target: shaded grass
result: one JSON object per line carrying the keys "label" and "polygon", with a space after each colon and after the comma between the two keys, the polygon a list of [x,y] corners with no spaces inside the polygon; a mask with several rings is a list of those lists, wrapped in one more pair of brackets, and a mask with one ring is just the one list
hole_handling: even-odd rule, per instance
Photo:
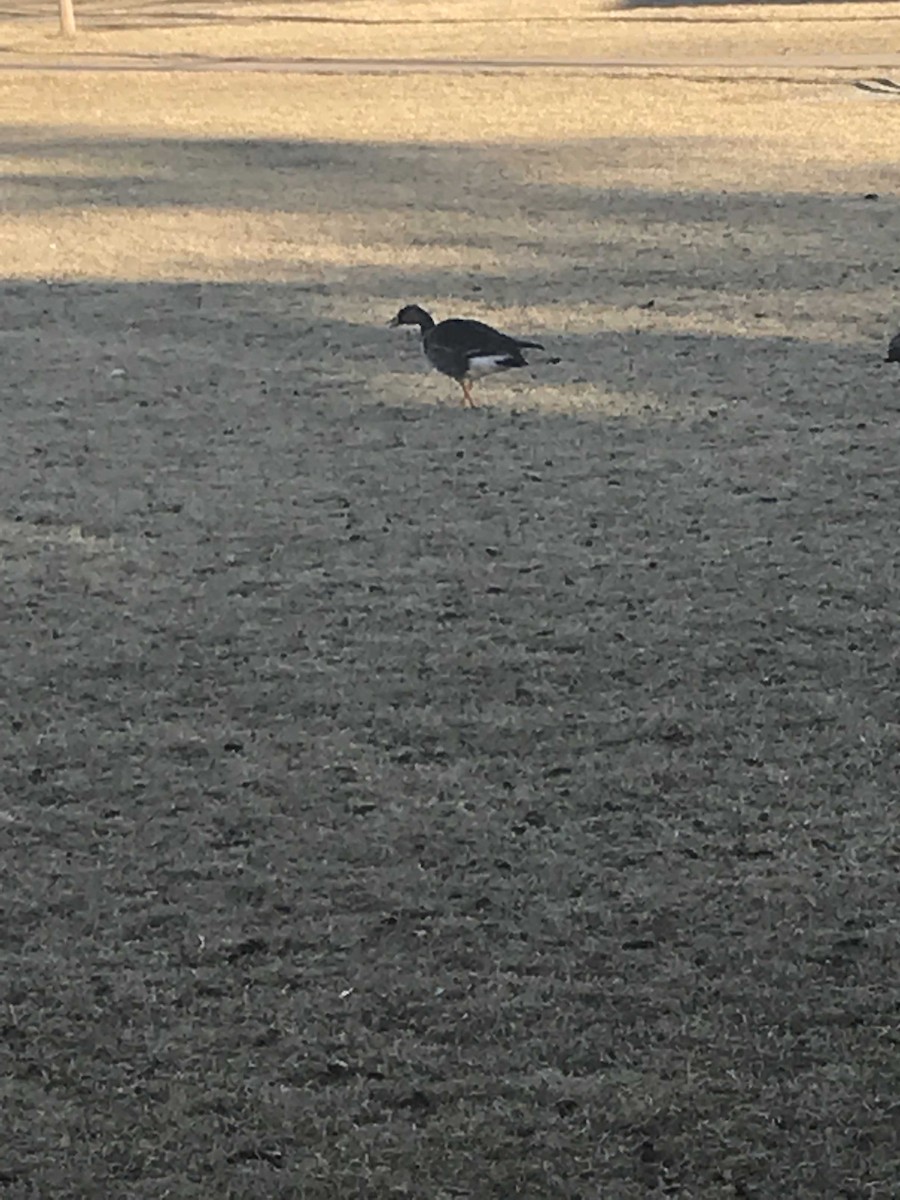
{"label": "shaded grass", "polygon": [[[892,1197],[900,1158],[893,1084],[897,1072],[895,573],[898,388],[878,360],[891,300],[896,201],[873,118],[857,108],[845,146],[820,131],[797,160],[807,111],[764,88],[738,142],[717,127],[738,96],[703,115],[698,95],[665,137],[646,128],[665,109],[629,110],[630,92],[594,91],[595,120],[614,96],[608,139],[526,141],[511,114],[537,104],[526,84],[478,84],[497,99],[495,144],[466,144],[461,95],[448,84],[424,145],[408,84],[366,84],[378,138],[336,144],[344,82],[298,114],[276,80],[229,101],[219,85],[171,87],[166,134],[148,135],[141,107],[113,109],[122,83],[83,80],[70,97],[70,129],[36,105],[19,118],[3,232],[16,264],[4,284],[4,438],[0,448],[4,671],[0,702],[4,906],[2,1187],[9,1196],[460,1197]],[[385,320],[411,297],[539,334],[564,363],[484,385],[485,410],[464,414]],[[879,201],[863,201],[861,175],[884,182]],[[744,155],[744,186],[721,181]],[[764,189],[782,171],[795,187]]]}
{"label": "shaded grass", "polygon": [[[690,1195],[817,1194],[835,1178],[847,1194],[890,1195],[897,1149],[889,1096],[896,1060],[895,833],[889,807],[897,749],[891,680],[893,582],[881,550],[892,538],[895,423],[890,407],[846,415],[839,396],[812,407],[815,383],[791,405],[674,424],[377,406],[339,386],[293,390],[267,375],[264,348],[233,345],[226,329],[204,345],[217,385],[184,375],[180,393],[153,394],[138,375],[123,394],[48,401],[42,381],[17,389],[21,441],[6,445],[7,684],[4,697],[9,936],[6,1036],[14,1053],[8,1184],[55,1195],[130,1194],[332,1195],[426,1193],[638,1196],[664,1184]],[[97,295],[169,315],[187,349],[190,289],[67,288],[55,335],[72,346],[69,324],[97,326]]]}

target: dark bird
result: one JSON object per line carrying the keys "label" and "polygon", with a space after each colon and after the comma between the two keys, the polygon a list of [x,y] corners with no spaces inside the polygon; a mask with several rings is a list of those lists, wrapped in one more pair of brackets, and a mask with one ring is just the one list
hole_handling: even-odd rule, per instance
{"label": "dark bird", "polygon": [[889,343],[885,362],[893,362],[900,363],[900,332],[893,337]]}
{"label": "dark bird", "polygon": [[531,348],[543,350],[543,346],[535,341],[518,339],[503,333],[478,320],[451,318],[436,324],[430,314],[417,304],[404,306],[389,323],[391,327],[406,325],[418,326],[421,333],[424,353],[434,368],[458,382],[463,391],[463,406],[475,406],[471,391],[471,381],[487,375],[528,365],[522,354],[522,349]]}

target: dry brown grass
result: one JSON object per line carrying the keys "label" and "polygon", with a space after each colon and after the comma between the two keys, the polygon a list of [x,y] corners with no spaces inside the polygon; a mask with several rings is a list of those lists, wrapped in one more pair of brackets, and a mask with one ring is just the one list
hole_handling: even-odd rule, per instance
{"label": "dry brown grass", "polygon": [[[3,158],[11,201],[0,224],[9,274],[142,278],[290,278],[299,270],[325,280],[330,270],[390,265],[502,271],[510,233],[520,221],[534,250],[536,271],[569,246],[616,242],[616,222],[601,210],[567,219],[564,233],[552,211],[520,212],[509,194],[517,182],[583,190],[633,188],[680,194],[711,191],[859,194],[889,188],[895,179],[896,107],[854,90],[847,72],[795,69],[793,83],[737,73],[721,81],[712,68],[670,78],[634,72],[613,78],[561,73],[533,76],[313,77],[212,74],[3,74],[0,99],[8,118]],[[891,5],[764,8],[692,9],[633,14],[608,20],[588,3],[565,6],[545,20],[545,5],[416,4],[241,5],[82,4],[84,32],[76,52],[99,56],[135,53],[444,56],[477,57],[496,53],[497,27],[503,28],[502,57],[593,54],[584,30],[598,30],[604,54],[676,56],[686,49],[719,63],[736,51],[764,55],[784,44],[788,49],[861,53],[884,45]],[[339,205],[311,172],[222,152],[209,140],[238,138],[369,145],[401,164],[427,163],[431,147],[489,145],[481,173],[460,176],[454,196],[444,182],[414,188],[398,164],[391,181],[369,177],[355,204],[343,196]],[[0,29],[0,41],[8,52],[59,50],[48,5],[45,22],[19,19]],[[509,173],[507,183],[494,187],[493,172]],[[111,203],[119,179],[131,184]]]}
{"label": "dry brown grass", "polygon": [[[11,1200],[389,1200],[649,1200],[894,1200],[900,1163],[895,1100],[898,1058],[896,596],[898,384],[878,360],[896,323],[897,103],[856,92],[840,72],[797,73],[794,83],[747,76],[323,77],[22,71],[2,74],[3,437],[0,441],[2,971],[0,1026],[9,1054],[0,1110],[0,1192]],[[462,412],[447,381],[427,374],[417,346],[384,323],[410,299],[539,335],[562,362],[484,384],[482,411]],[[285,45],[266,25],[85,34],[102,51]],[[601,28],[640,47],[686,30],[630,18]],[[52,44],[22,20],[2,35],[47,54]],[[805,25],[814,49],[866,24]],[[489,30],[467,25],[453,52],[484,53]],[[354,45],[397,47],[405,32],[362,29]],[[446,31],[414,26],[404,47],[441,44]],[[504,49],[546,44],[522,19]],[[722,54],[736,30],[716,25]]]}
{"label": "dry brown grass", "polygon": [[[218,162],[216,139],[260,139],[371,144],[407,163],[433,146],[488,145],[499,170],[535,182],[578,188],[640,188],[678,193],[717,191],[857,194],[890,186],[894,178],[895,108],[857,92],[843,79],[789,84],[738,76],[730,80],[641,77],[323,77],[77,73],[61,75],[20,73],[2,76],[0,90],[9,122],[3,163],[11,192],[6,217],[8,267],[13,273],[169,276],[245,273],[239,258],[265,263],[264,274],[290,272],[292,263],[354,266],[431,257],[472,258],[465,234],[516,222],[520,215],[505,205],[490,214],[492,179],[461,179],[457,196],[414,189],[398,165],[392,186],[374,179],[355,205],[318,189],[316,175],[223,152]],[[59,179],[60,191],[48,202],[29,203],[29,183]],[[115,188],[118,178],[132,181],[134,204],[126,190],[113,205],[104,202],[103,183]],[[456,246],[415,247],[427,224],[437,244],[451,229]],[[164,138],[171,149],[171,162],[148,154],[147,144]],[[593,215],[599,244],[608,228],[600,209]],[[66,184],[87,178],[74,204]],[[529,220],[546,227],[555,214],[535,212]],[[467,203],[476,182],[480,203]],[[590,231],[569,228],[576,241]]]}
{"label": "dry brown grass", "polygon": [[[0,78],[6,111],[17,114],[5,137],[8,202],[0,223],[7,273],[12,277],[340,282],[399,271],[423,279],[441,307],[459,302],[457,279],[484,276],[507,281],[486,303],[498,321],[577,331],[630,328],[635,314],[609,296],[609,272],[627,276],[635,255],[670,253],[673,240],[684,263],[730,251],[789,260],[816,247],[824,231],[811,230],[786,243],[772,215],[739,229],[724,219],[682,223],[692,196],[733,192],[800,206],[803,196],[832,195],[845,238],[828,237],[829,253],[851,268],[879,218],[862,194],[891,191],[897,179],[893,109],[839,80],[793,84],[741,77],[727,81],[644,77],[314,77],[213,74],[23,74]],[[818,289],[804,297],[806,337],[852,341],[871,326],[871,313],[891,311],[893,283],[873,281],[865,297]],[[723,290],[690,296],[653,322],[671,330],[742,334],[756,301],[736,303]],[[342,321],[380,320],[384,301],[363,285],[325,303]],[[670,196],[668,219],[636,230],[625,196]],[[796,300],[780,291],[766,306],[765,329],[788,333]],[[345,165],[328,167],[329,144]],[[547,285],[567,263],[566,283]]]}
{"label": "dry brown grass", "polygon": [[[568,0],[550,9],[540,0],[451,0],[426,0],[404,5],[385,0],[267,4],[255,3],[168,3],[164,0],[133,0],[110,5],[104,0],[78,0],[82,31],[74,49],[85,53],[335,57],[542,58],[558,56],[580,58],[625,56],[704,59],[781,57],[788,67],[796,57],[835,54],[849,57],[897,52],[894,4],[713,5],[613,11],[596,0]],[[0,46],[15,52],[48,54],[61,52],[54,28],[55,6],[45,2],[43,16],[0,22]]]}

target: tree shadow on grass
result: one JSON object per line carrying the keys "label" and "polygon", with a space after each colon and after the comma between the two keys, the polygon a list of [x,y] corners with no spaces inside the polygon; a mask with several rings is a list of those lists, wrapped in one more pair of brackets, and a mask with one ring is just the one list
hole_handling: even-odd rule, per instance
{"label": "tree shadow on grass", "polygon": [[[9,128],[4,135],[22,166],[5,174],[6,210],[22,219],[40,215],[43,231],[58,212],[146,219],[146,254],[160,274],[184,269],[180,237],[165,225],[157,260],[155,221],[183,213],[192,251],[210,274],[240,274],[253,312],[240,312],[232,298],[218,317],[213,297],[241,295],[196,284],[202,307],[175,323],[166,286],[159,283],[161,305],[119,307],[116,290],[94,286],[91,304],[119,329],[101,340],[149,356],[145,370],[156,370],[149,348],[154,330],[167,331],[166,374],[173,387],[192,355],[179,355],[179,340],[190,327],[219,341],[218,319],[240,336],[241,370],[298,372],[332,396],[350,390],[391,395],[391,374],[423,370],[415,344],[382,328],[402,304],[417,300],[441,317],[468,313],[544,341],[561,365],[485,385],[485,395],[590,408],[598,395],[601,412],[649,409],[682,414],[752,397],[765,406],[786,400],[804,414],[849,394],[833,384],[871,387],[869,371],[890,331],[896,274],[889,231],[893,201],[859,195],[663,190],[652,186],[602,187],[605,165],[652,178],[662,151],[652,138],[602,138],[547,147],[447,145],[411,146],[262,139],[109,139]],[[703,173],[709,161],[741,161],[741,138],[670,138],[665,152]],[[84,237],[43,252],[44,274],[67,268]],[[455,392],[430,378],[422,387],[431,401]],[[874,169],[870,179],[897,178],[893,162]],[[400,392],[411,398],[413,385],[405,379]],[[279,250],[267,249],[276,230]]]}
{"label": "tree shadow on grass", "polygon": [[[768,192],[698,186],[688,193],[655,185],[669,155],[702,180],[712,164],[740,174],[747,144],[740,136],[667,138],[664,152],[654,137],[603,137],[539,146],[449,144],[413,145],[250,138],[185,139],[152,137],[102,138],[49,128],[25,131],[9,125],[0,131],[9,150],[3,181],[6,212],[22,218],[68,211],[83,215],[143,214],[151,226],[156,214],[181,213],[197,231],[207,222],[227,222],[245,214],[263,230],[278,229],[282,257],[253,259],[253,233],[237,259],[227,241],[209,241],[209,269],[240,269],[263,278],[272,270],[328,281],[333,295],[378,287],[385,307],[410,298],[404,272],[413,274],[419,296],[478,296],[483,303],[545,304],[576,308],[652,304],[685,314],[696,299],[708,318],[725,294],[741,297],[744,321],[787,318],[787,304],[837,307],[868,292],[874,305],[897,281],[887,228],[900,171],[892,160],[858,169],[858,193]],[[603,187],[605,165],[635,181],[627,187]],[[876,324],[891,316],[874,312]]]}
{"label": "tree shadow on grass", "polygon": [[[636,1200],[676,1184],[696,1194],[820,1195],[896,1177],[892,1097],[895,915],[897,380],[878,362],[883,311],[894,294],[894,202],[840,194],[666,189],[653,173],[662,156],[740,156],[741,140],[608,139],[546,148],[104,139],[49,130],[6,138],[22,161],[5,182],[18,236],[72,239],[0,286],[4,318],[0,453],[2,821],[8,896],[1,968],[17,1100],[8,1115],[3,1179],[30,1195],[77,1193],[353,1196],[376,1188],[485,1197],[604,1195]],[[409,298],[539,335],[563,362],[483,385],[484,410],[463,412],[450,384],[427,373],[417,343],[384,323]],[[190,233],[195,274],[183,282],[121,278],[116,214],[128,219],[143,271],[183,268]],[[111,277],[70,279],[95,214]],[[195,237],[217,208],[233,219],[204,244]],[[604,184],[605,163],[634,173],[627,188]]]}
{"label": "tree shadow on grass", "polygon": [[[748,1194],[800,1194],[836,1178],[887,1178],[896,1137],[883,1032],[892,1015],[890,923],[894,909],[895,679],[896,385],[839,342],[642,327],[576,331],[546,323],[569,357],[555,383],[563,411],[420,404],[416,347],[382,326],[396,297],[437,287],[426,269],[352,271],[325,284],[5,280],[0,506],[3,666],[0,784],[9,889],[3,966],[17,1096],[3,1177],[42,1195],[64,1171],[69,1187],[115,1192],[156,1180],[187,1193],[202,1163],[205,1190],[272,1196],[272,1187],[322,1200],[370,1185],[353,1164],[393,1147],[380,1177],[400,1189],[413,1161],[422,1194],[566,1196],[566,1184],[532,1131],[540,1128],[597,1193],[638,1200],[676,1175],[710,1195],[739,1178]],[[631,389],[655,397],[657,410],[610,416],[602,396]],[[595,391],[592,410],[563,407],[577,389],[570,363]],[[818,1087],[798,1111],[797,1062]],[[327,1174],[310,1181],[311,1152]],[[147,1105],[150,1083],[167,1102]]]}

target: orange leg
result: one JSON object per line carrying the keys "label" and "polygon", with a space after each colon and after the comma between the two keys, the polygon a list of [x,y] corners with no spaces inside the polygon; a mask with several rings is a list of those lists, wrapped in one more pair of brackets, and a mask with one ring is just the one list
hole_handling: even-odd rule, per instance
{"label": "orange leg", "polygon": [[466,406],[474,408],[476,405],[471,393],[471,384],[465,380],[460,381],[463,392],[463,406],[466,407]]}

